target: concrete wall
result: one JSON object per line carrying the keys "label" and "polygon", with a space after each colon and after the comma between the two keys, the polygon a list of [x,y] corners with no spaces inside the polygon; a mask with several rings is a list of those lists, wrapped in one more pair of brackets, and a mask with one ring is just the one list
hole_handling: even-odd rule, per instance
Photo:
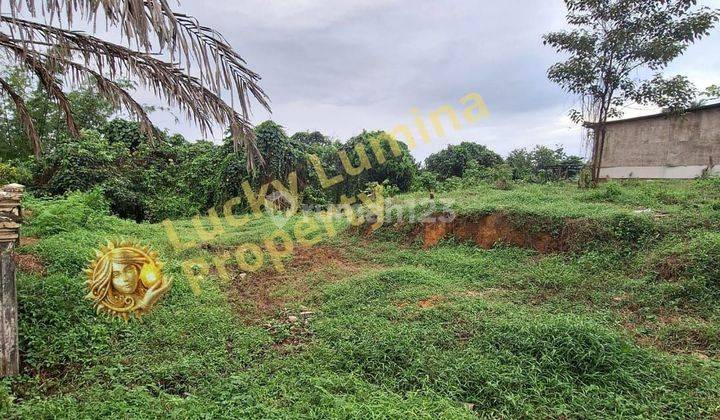
{"label": "concrete wall", "polygon": [[711,156],[716,166],[712,172],[720,174],[720,106],[690,112],[680,117],[662,116],[616,122],[608,125],[600,173],[600,177],[617,178],[693,178],[699,176],[709,164]]}

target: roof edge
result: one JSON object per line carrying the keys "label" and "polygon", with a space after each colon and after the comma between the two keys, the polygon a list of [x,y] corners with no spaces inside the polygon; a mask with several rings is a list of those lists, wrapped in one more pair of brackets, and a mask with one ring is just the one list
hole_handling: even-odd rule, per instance
{"label": "roof edge", "polygon": [[[664,112],[643,116],[634,117],[630,118],[617,120],[607,121],[605,125],[610,125],[618,123],[630,122],[639,120],[659,118],[678,117],[688,113],[702,111],[711,109],[720,108],[720,102],[715,103],[686,109],[683,113],[678,115],[673,113],[668,112]],[[592,128],[598,125],[597,123],[590,122],[586,122],[582,125],[588,128]]]}

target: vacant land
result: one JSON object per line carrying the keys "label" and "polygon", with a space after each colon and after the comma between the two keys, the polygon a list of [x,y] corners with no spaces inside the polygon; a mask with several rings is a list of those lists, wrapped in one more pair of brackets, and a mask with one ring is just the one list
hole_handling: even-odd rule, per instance
{"label": "vacant land", "polygon": [[[456,216],[451,228],[389,218],[381,229],[348,228],[310,248],[296,247],[282,274],[270,267],[243,276],[235,263],[228,263],[229,281],[222,281],[215,268],[202,276],[199,296],[183,275],[182,261],[218,257],[245,242],[258,242],[278,228],[272,218],[260,218],[183,251],[174,251],[161,224],[137,224],[108,216],[94,195],[76,194],[62,201],[27,201],[33,214],[22,234],[30,238],[21,248],[19,291],[23,376],[2,381],[0,407],[1,416],[146,417],[169,414],[184,417],[454,417],[711,417],[720,415],[720,184],[714,179],[682,182],[645,182],[611,183],[585,191],[568,184],[516,185],[506,192],[483,185],[439,195]],[[159,252],[176,281],[170,293],[144,322],[113,321],[96,316],[85,296],[83,270],[94,249],[107,239],[120,236],[142,240]],[[192,221],[174,222],[182,240],[193,239]],[[394,203],[413,203],[422,196],[394,197]],[[299,215],[281,227],[292,233]]]}

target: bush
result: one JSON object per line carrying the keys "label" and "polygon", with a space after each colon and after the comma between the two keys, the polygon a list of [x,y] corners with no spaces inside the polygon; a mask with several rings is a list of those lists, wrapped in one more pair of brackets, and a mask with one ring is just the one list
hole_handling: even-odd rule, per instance
{"label": "bush", "polygon": [[565,179],[571,179],[577,176],[583,167],[583,159],[577,156],[570,155],[566,155],[565,151],[561,148],[552,149],[546,146],[538,145],[531,151],[524,149],[517,149],[510,152],[506,160],[511,167],[514,179],[530,180],[541,182],[555,181]]}
{"label": "bush", "polygon": [[585,166],[580,173],[578,181],[578,187],[582,189],[586,189],[593,186],[592,175],[592,168],[589,166]]}
{"label": "bush", "polygon": [[431,155],[425,161],[425,165],[428,170],[436,173],[440,180],[444,180],[454,176],[459,177],[463,175],[473,161],[478,167],[487,168],[502,163],[503,159],[496,153],[492,151],[485,146],[477,143],[467,142],[463,142],[458,145],[451,145],[447,148]]}
{"label": "bush", "polygon": [[51,173],[52,177],[43,189],[52,194],[63,194],[69,191],[87,191],[102,184],[117,172],[116,162],[121,159],[122,149],[115,147],[111,147],[107,140],[96,131],[92,130],[83,130],[79,139],[72,138],[68,136],[59,138],[51,149],[46,152],[41,161],[42,173]]}
{"label": "bush", "polygon": [[112,224],[120,222],[118,219],[108,216],[109,210],[108,203],[98,188],[86,193],[78,192],[71,193],[62,198],[48,199],[33,199],[29,197],[25,200],[25,204],[32,211],[33,216],[23,228],[26,235],[37,236],[48,236],[63,232],[68,232],[80,229],[106,228]]}
{"label": "bush", "polygon": [[411,190],[415,192],[425,191],[429,192],[433,192],[437,191],[439,183],[438,182],[437,176],[435,173],[423,170],[419,172],[418,176],[415,177]]}
{"label": "bush", "polygon": [[488,171],[488,177],[491,182],[493,182],[494,187],[501,190],[506,190],[510,189],[510,184],[512,180],[513,172],[511,167],[507,164],[503,164],[492,167]]}
{"label": "bush", "polygon": [[23,183],[22,179],[23,175],[20,170],[16,167],[8,163],[0,162],[0,185],[5,185],[11,183]]}
{"label": "bush", "polygon": [[603,184],[594,190],[588,192],[585,196],[587,200],[592,201],[617,202],[622,195],[623,191],[622,187],[619,183],[614,181],[610,181]]}

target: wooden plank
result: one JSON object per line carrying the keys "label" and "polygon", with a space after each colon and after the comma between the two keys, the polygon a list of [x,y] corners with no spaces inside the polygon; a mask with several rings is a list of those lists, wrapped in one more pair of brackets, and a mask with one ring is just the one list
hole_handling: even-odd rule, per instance
{"label": "wooden plank", "polygon": [[19,356],[17,308],[15,266],[13,257],[14,249],[14,242],[5,242],[0,245],[0,345],[1,355],[0,376],[18,375],[20,370]]}

